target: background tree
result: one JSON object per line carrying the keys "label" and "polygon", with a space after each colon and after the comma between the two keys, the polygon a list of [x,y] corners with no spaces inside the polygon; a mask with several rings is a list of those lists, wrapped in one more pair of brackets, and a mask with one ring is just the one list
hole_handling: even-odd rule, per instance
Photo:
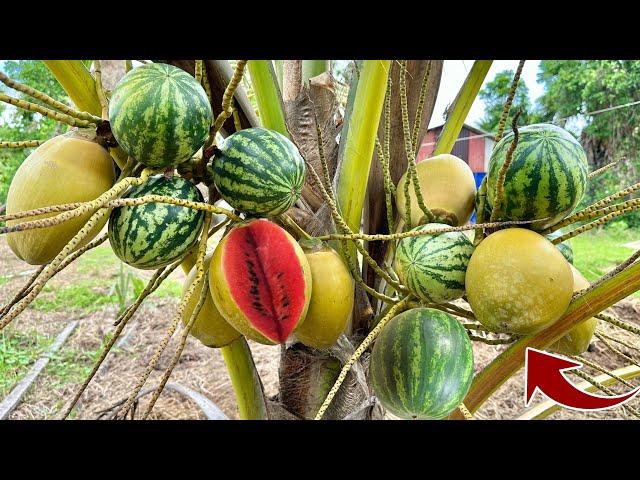
{"label": "background tree", "polygon": [[[562,125],[572,120],[577,127],[580,140],[586,152],[592,171],[609,163],[625,158],[625,161],[600,176],[598,182],[591,182],[582,204],[585,205],[611,191],[619,190],[637,181],[640,164],[638,154],[640,150],[640,104],[626,106],[607,111],[601,111],[613,107],[621,106],[640,100],[640,61],[612,60],[582,60],[578,61],[542,60],[537,79],[544,84],[544,94],[538,99],[538,115],[546,120],[554,120]],[[640,216],[636,213],[625,216],[625,220],[632,226],[640,226]]]}
{"label": "background tree", "polygon": [[[499,120],[503,110],[505,102],[508,96],[514,74],[514,70],[505,70],[500,72],[480,90],[479,95],[485,106],[485,115],[478,124],[479,128],[492,133],[496,133]],[[529,96],[529,91],[523,79],[521,78],[514,98],[513,105],[509,113],[507,125],[510,125],[514,114],[521,108],[522,112],[518,120],[518,125],[525,125],[538,122],[538,116],[531,103]]]}

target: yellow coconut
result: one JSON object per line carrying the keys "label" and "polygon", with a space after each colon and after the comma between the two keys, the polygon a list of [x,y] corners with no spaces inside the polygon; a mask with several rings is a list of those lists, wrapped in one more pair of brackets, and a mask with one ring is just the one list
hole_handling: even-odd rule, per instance
{"label": "yellow coconut", "polygon": [[[549,347],[549,350],[568,355],[578,355],[587,351],[597,325],[597,319],[593,317],[584,321],[572,329],[553,345]],[[586,279],[575,267],[571,266],[574,282],[573,287],[574,293],[587,288],[591,285]]]}
{"label": "yellow coconut", "polygon": [[[212,300],[210,291],[207,291],[205,301],[189,333],[206,346],[211,347],[221,347],[227,345],[242,335],[230,325],[226,321],[219,312]],[[204,280],[204,276],[196,286],[193,294],[187,303],[183,312],[182,319],[183,325],[187,325],[196,306],[199,300]],[[184,298],[188,290],[193,283],[197,273],[195,265],[188,274],[183,285],[182,297]],[[208,275],[211,259],[211,253],[205,259],[205,271],[204,275]]]}
{"label": "yellow coconut", "polygon": [[346,266],[338,253],[320,242],[311,240],[300,242],[311,269],[312,285],[312,293],[308,311],[304,320],[295,330],[295,334],[298,340],[309,347],[320,349],[328,348],[335,344],[338,338],[347,326],[350,320],[354,304],[354,292],[355,284]]}
{"label": "yellow coconut", "polygon": [[573,276],[570,265],[553,244],[544,237],[530,230],[518,228],[508,228],[489,235],[475,250],[469,262],[466,274],[465,283],[468,301],[477,319],[487,328],[494,331],[525,335],[533,334],[546,328],[558,320],[567,309],[573,293]]}
{"label": "yellow coconut", "polygon": [[[465,162],[456,156],[448,154],[442,154],[421,161],[416,166],[417,174],[425,204],[442,222],[455,226],[464,225],[470,220],[474,208],[476,188],[473,172]],[[425,223],[423,219],[424,213],[420,208],[415,193],[415,188],[412,182],[409,189],[411,205],[411,221],[413,226]],[[396,192],[396,204],[399,214],[404,217],[406,203],[404,187],[409,172],[405,172],[398,184]]]}
{"label": "yellow coconut", "polygon": [[[7,214],[15,213],[53,205],[88,201],[96,198],[113,186],[115,179],[115,174],[113,161],[107,150],[91,139],[93,135],[74,132],[52,138],[40,146],[26,158],[15,174],[8,191],[6,209]],[[55,226],[7,234],[7,242],[14,253],[29,264],[38,265],[49,263],[79,231],[90,217],[90,213]],[[103,220],[96,225],[78,246],[80,248],[93,239],[101,230],[109,216],[105,216]],[[57,215],[52,213],[6,222],[9,227],[23,222]]]}

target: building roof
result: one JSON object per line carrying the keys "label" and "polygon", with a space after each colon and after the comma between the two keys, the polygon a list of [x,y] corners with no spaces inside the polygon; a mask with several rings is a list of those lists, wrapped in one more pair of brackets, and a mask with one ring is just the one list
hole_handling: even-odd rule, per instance
{"label": "building roof", "polygon": [[[465,128],[477,134],[484,135],[490,135],[490,133],[480,129],[464,123],[462,128]],[[444,125],[444,123],[428,129],[428,131],[439,130],[440,128],[441,130]]]}

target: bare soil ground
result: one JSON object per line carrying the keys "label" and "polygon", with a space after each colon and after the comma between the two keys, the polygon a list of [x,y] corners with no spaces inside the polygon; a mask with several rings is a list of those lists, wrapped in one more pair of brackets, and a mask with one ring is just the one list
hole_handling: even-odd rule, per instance
{"label": "bare soil ground", "polygon": [[[81,309],[45,311],[30,307],[5,332],[5,336],[17,331],[54,338],[70,320],[80,320],[79,326],[56,357],[34,384],[10,419],[41,419],[54,418],[88,373],[107,335],[113,330],[112,324],[117,315],[115,305],[108,305],[90,313]],[[111,353],[79,402],[74,418],[96,419],[100,412],[128,395],[169,325],[177,307],[177,299],[170,296],[152,296],[125,329],[126,344]],[[235,399],[220,352],[203,346],[195,339],[189,338],[182,356],[169,381],[180,383],[206,395],[230,418],[236,418]],[[523,374],[520,372],[501,387],[476,415],[478,419],[509,419],[517,417],[523,410]],[[60,274],[51,282],[52,290],[45,295],[55,295],[56,290],[100,277],[101,282],[93,288],[105,296],[118,274],[118,264],[114,259],[94,268],[80,268],[77,262]],[[22,286],[34,269],[14,256],[4,241],[0,241],[0,280],[4,279],[0,294],[0,305],[6,303]],[[200,419],[204,417],[196,405],[176,393],[165,390],[153,410],[152,419]],[[279,348],[249,343],[268,396],[277,393]],[[597,340],[586,357],[609,368],[620,368],[624,363]],[[585,414],[562,409],[551,417],[556,419],[609,418],[622,419],[630,417],[621,409]],[[640,325],[640,301],[627,299],[612,309],[621,319]],[[481,369],[505,347],[496,347],[474,342],[474,350],[477,370]],[[179,337],[179,331],[174,335],[157,368],[146,385],[155,385],[169,362]],[[616,329],[616,336],[638,343],[635,338]],[[185,275],[178,269],[169,279],[181,282]],[[639,358],[638,352],[617,345],[624,351]],[[613,333],[611,326],[600,324],[602,331]],[[640,409],[640,401],[635,401],[633,405]],[[143,399],[140,409],[146,405]]]}

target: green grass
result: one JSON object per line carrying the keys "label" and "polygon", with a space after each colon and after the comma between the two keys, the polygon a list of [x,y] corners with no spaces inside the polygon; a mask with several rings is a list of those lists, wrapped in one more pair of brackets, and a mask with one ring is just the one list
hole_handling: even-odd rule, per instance
{"label": "green grass", "polygon": [[91,313],[99,310],[106,305],[111,305],[117,303],[117,299],[115,295],[107,295],[103,286],[100,281],[89,281],[63,287],[59,288],[47,285],[43,290],[42,294],[36,298],[32,304],[33,308],[46,312],[69,310],[75,311],[79,310],[85,313]]}
{"label": "green grass", "polygon": [[[119,299],[113,288],[118,279],[120,262],[107,244],[86,252],[78,261],[77,270],[80,276],[73,284],[62,286],[47,285],[30,307],[43,312],[69,312],[73,314],[90,314],[108,306],[119,305]],[[50,346],[54,340],[35,331],[21,332],[17,330],[0,332],[0,399],[6,396],[28,371],[33,364]],[[54,355],[41,376],[46,378],[48,388],[60,388],[66,385],[80,383],[88,374],[102,350],[102,346],[94,350],[83,350],[77,347],[66,346]],[[182,290],[181,282],[167,278],[153,295],[159,299],[173,299],[180,298]],[[12,277],[0,276],[0,286],[11,282]],[[61,399],[53,408],[56,413],[63,407],[65,400]],[[128,292],[127,304],[132,303],[135,292]],[[136,270],[127,268],[135,277],[142,278]],[[76,415],[75,410],[70,415],[71,419]],[[108,334],[104,341],[108,342]]]}
{"label": "green grass", "polygon": [[[47,285],[40,296],[33,303],[33,308],[46,312],[62,311],[67,310],[80,311],[86,314],[95,312],[108,305],[119,305],[119,299],[117,293],[113,293],[112,288],[118,280],[118,270],[120,262],[108,245],[102,245],[85,253],[78,261],[77,271],[84,276],[90,276],[91,280],[84,280],[72,285],[61,287],[52,287]],[[177,298],[181,296],[182,287],[180,283],[171,279],[166,279],[154,294],[155,298],[168,299]],[[134,276],[141,278],[136,270],[126,267]],[[134,294],[129,291],[127,304],[133,303],[134,298],[129,297]],[[107,276],[107,270],[114,272]]]}
{"label": "green grass", "polygon": [[99,274],[109,267],[117,268],[118,266],[119,260],[112,251],[108,243],[99,246],[83,254],[78,261],[78,272],[82,274]]}
{"label": "green grass", "polygon": [[[78,272],[83,274],[104,275],[104,269],[113,267],[117,279],[117,270],[119,267],[119,260],[112,251],[108,244],[102,245],[91,250],[85,254],[79,259]],[[151,297],[166,299],[169,298],[177,298],[181,297],[182,287],[180,283],[171,279],[166,279]],[[126,267],[137,277],[142,278],[134,268]],[[105,283],[109,288],[114,284],[111,278]],[[146,285],[146,279],[143,284]]]}
{"label": "green grass", "polygon": [[0,333],[0,398],[4,398],[18,381],[26,374],[29,368],[37,359],[50,345],[53,341],[53,339],[40,334],[36,331],[25,332],[15,331],[8,336],[4,331]]}
{"label": "green grass", "polygon": [[[623,246],[624,244],[635,241],[640,240],[640,233],[632,230],[628,230],[620,233],[616,233],[606,230],[603,230],[592,233],[583,234],[574,238],[569,241],[574,253],[574,265],[591,283],[625,260],[633,253],[632,249]],[[633,295],[640,298],[640,292],[637,292]]]}
{"label": "green grass", "polygon": [[151,296],[155,296],[159,298],[165,299],[176,298],[180,298],[182,293],[182,285],[178,281],[171,279],[166,279]]}
{"label": "green grass", "polygon": [[[107,333],[103,339],[102,344],[94,350],[85,350],[75,347],[69,347],[63,348],[51,357],[51,360],[43,372],[42,375],[47,377],[47,382],[51,389],[59,389],[69,385],[77,385],[84,381],[99,357],[104,347],[111,338],[111,333]],[[66,399],[60,399],[54,406],[55,414],[59,413],[62,408],[66,405]],[[75,406],[68,417],[72,419],[78,415]],[[112,348],[111,355],[118,354],[122,351],[117,348]]]}

